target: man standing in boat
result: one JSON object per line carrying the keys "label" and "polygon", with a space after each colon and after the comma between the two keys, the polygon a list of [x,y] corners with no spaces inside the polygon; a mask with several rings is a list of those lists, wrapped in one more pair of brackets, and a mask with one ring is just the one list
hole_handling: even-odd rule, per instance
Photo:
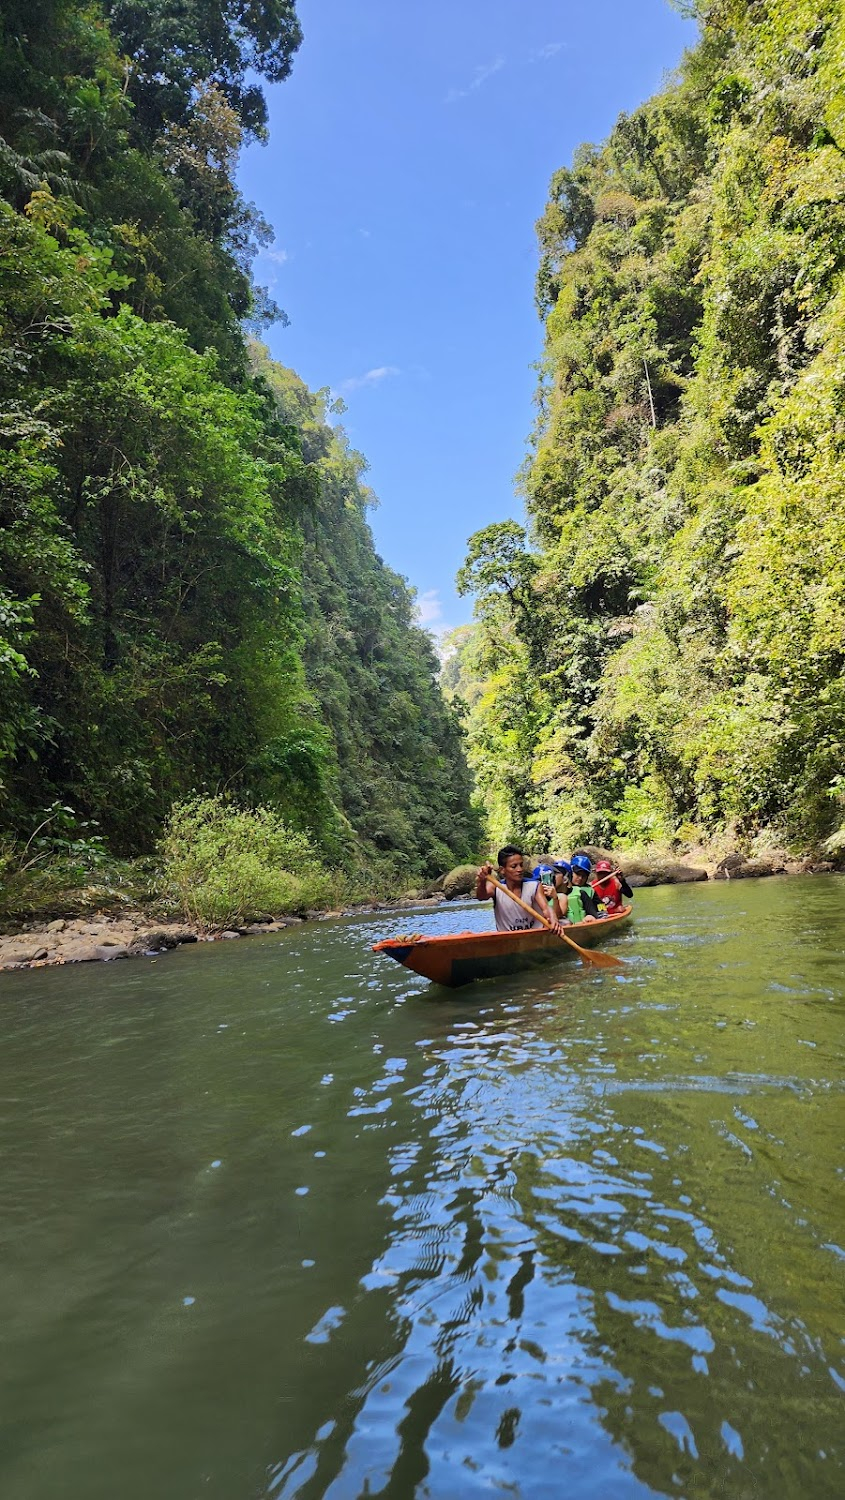
{"label": "man standing in boat", "polygon": [[[543,916],[556,933],[563,930],[544,895],[540,880],[526,878],[523,852],[514,845],[506,845],[496,854],[500,878],[508,893],[496,888],[489,880],[494,868],[488,863],[481,866],[478,872],[475,894],[478,900],[493,899],[497,931],[521,931],[544,926]],[[511,898],[510,892],[538,912],[538,917],[534,920]]]}

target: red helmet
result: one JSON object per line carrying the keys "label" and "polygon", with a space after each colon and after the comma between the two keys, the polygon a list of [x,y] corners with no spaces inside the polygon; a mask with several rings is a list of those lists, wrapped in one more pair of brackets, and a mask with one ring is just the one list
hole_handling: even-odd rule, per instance
{"label": "red helmet", "polygon": [[607,873],[611,873],[613,868],[611,862],[605,859],[597,861],[595,868],[595,873],[600,874]]}

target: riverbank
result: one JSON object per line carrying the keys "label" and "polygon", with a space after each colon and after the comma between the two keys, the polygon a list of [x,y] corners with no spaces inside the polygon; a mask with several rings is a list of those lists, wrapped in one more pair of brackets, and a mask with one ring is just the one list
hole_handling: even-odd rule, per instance
{"label": "riverbank", "polygon": [[181,919],[158,919],[141,910],[128,910],[118,914],[102,911],[80,917],[58,918],[48,922],[28,922],[12,933],[0,936],[0,971],[132,958],[157,956],[184,944],[238,940],[246,937],[270,934],[312,920],[351,915],[440,905],[443,898],[410,897],[385,903],[364,903],[340,909],[314,909],[302,914],[271,917],[214,931]]}
{"label": "riverbank", "polygon": [[[163,917],[137,906],[118,911],[104,909],[49,920],[22,922],[11,932],[0,935],[0,971],[157,956],[185,944],[239,940],[251,936],[263,936],[311,920],[442,906],[470,895],[475,885],[476,866],[461,866],[424,887],[393,900],[360,902],[334,908],[315,908],[296,914],[269,916],[217,930],[177,917]],[[617,856],[596,846],[586,846],[592,858],[613,858],[634,889],[659,885],[797,875],[834,873],[836,866],[832,861],[810,856],[799,860],[777,851],[749,858],[735,851],[717,858],[718,851],[699,849],[696,857],[679,858],[662,849]]]}

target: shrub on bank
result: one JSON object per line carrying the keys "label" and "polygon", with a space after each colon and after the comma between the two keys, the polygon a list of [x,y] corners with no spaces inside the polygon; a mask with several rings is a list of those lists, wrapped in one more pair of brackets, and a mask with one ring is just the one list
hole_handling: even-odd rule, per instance
{"label": "shrub on bank", "polygon": [[262,806],[247,809],[236,806],[219,796],[186,800],[173,807],[160,843],[164,886],[186,917],[202,925],[217,927],[248,920],[262,914],[285,914],[327,904],[333,891],[330,874],[307,835],[290,829],[272,809]]}
{"label": "shrub on bank", "polygon": [[27,838],[24,833],[0,838],[0,921],[45,920],[55,916],[80,915],[95,908],[116,909],[147,898],[152,874],[148,860],[127,861],[110,854],[96,822],[81,818],[74,808],[56,801],[37,815],[37,822]]}

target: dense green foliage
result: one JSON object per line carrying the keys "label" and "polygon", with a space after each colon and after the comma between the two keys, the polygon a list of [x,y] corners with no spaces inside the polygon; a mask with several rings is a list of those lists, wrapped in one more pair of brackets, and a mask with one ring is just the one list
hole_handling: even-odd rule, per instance
{"label": "dense green foliage", "polygon": [[290,829],[274,811],[262,806],[250,809],[236,808],[217,796],[174,805],[162,836],[162,890],[177,903],[182,913],[201,925],[226,926],[262,915],[297,911],[326,904],[333,890],[331,880],[308,836]]}
{"label": "dense green foliage", "polygon": [[430,636],[414,624],[414,599],[403,580],[376,555],[364,513],[374,498],[364,482],[365,464],[361,455],[350,448],[341,427],[328,425],[323,396],[311,394],[294,373],[268,361],[265,350],[254,348],[254,367],[267,380],[283,421],[290,423],[301,439],[303,458],[317,479],[314,502],[299,518],[303,537],[304,662],[308,681],[319,701],[332,752],[333,799],[342,811],[345,827],[372,849],[374,873],[395,850],[412,859],[415,850],[427,871],[440,872],[454,864],[454,852],[473,853],[482,839],[481,817],[471,805],[472,782],[465,761],[460,723],[435,686],[439,663]]}
{"label": "dense green foliage", "polygon": [[260,353],[251,362],[243,325],[278,313],[250,279],[251,258],[267,227],[238,193],[233,176],[242,139],[266,128],[260,77],[284,78],[300,36],[291,0],[118,3],[11,0],[0,19],[0,823],[19,847],[56,799],[97,822],[114,853],[150,850],[173,804],[194,794],[222,794],[268,808],[294,830],[307,831],[334,859],[407,882],[467,854],[478,839],[459,727],[440,696],[431,642],[413,623],[413,594],[376,557],[364,513],[371,498],[361,483],[362,461],[326,421],[321,401]]}
{"label": "dense green foliage", "polygon": [[465,701],[475,767],[481,772],[495,833],[533,836],[539,845],[694,837],[728,826],[746,838],[766,827],[798,843],[815,843],[842,822],[845,701],[845,8],[839,0],[710,0],[697,6],[702,35],[668,88],[617,124],[602,148],[585,147],[554,177],[539,231],[538,305],[547,329],[537,428],[523,478],[529,526],[495,525],[474,536],[459,585],[478,596],[478,624],[455,643],[446,681]]}

